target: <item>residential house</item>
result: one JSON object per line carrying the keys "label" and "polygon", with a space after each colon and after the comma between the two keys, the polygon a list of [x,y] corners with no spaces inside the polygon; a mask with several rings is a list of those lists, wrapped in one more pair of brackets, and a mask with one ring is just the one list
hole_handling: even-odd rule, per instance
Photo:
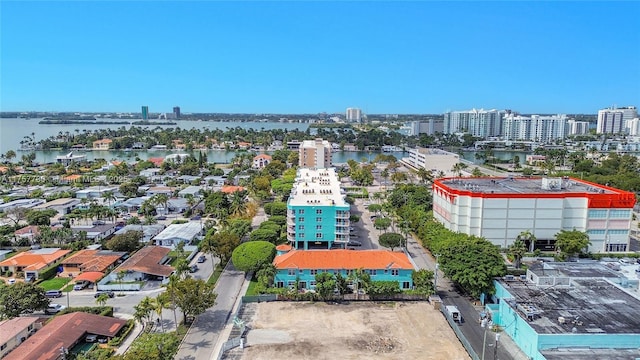
{"label": "residential house", "polygon": [[186,175],[182,175],[177,178],[177,180],[181,181],[184,184],[190,184],[194,182],[194,181],[198,181],[199,182],[201,178],[200,176]]}
{"label": "residential house", "polygon": [[154,166],[159,167],[161,166],[164,161],[164,158],[160,157],[151,157],[147,160],[154,164]]}
{"label": "residential house", "polygon": [[132,149],[136,150],[137,149],[145,149],[146,147],[145,143],[143,142],[134,142],[132,145]]}
{"label": "residential house", "polygon": [[190,244],[196,238],[203,235],[203,228],[201,223],[197,221],[191,221],[183,224],[172,224],[170,225],[160,233],[153,238],[156,245],[161,246],[169,246],[173,247],[182,241],[186,245]]}
{"label": "residential house", "polygon": [[143,177],[151,178],[152,177],[158,176],[162,170],[163,169],[157,168],[150,168],[140,171],[139,175]]}
{"label": "residential house", "polygon": [[124,282],[135,281],[139,281],[153,279],[167,280],[168,278],[175,270],[172,266],[166,265],[171,259],[168,255],[171,250],[169,248],[160,246],[146,246],[139,250],[114,270],[110,275],[111,281],[116,281],[117,273],[124,272],[125,276],[123,279]]}
{"label": "residential house", "polygon": [[275,277],[274,282],[277,287],[283,287],[294,288],[297,281],[299,290],[314,290],[316,285],[315,276],[320,273],[327,272],[335,275],[340,274],[346,278],[357,269],[362,269],[368,273],[372,281],[397,281],[400,289],[407,290],[414,288],[411,275],[414,268],[409,258],[403,253],[384,250],[367,250],[357,251],[340,249],[332,250],[292,250],[290,245],[281,246],[277,249],[281,255],[276,256],[273,263],[277,271]]}
{"label": "residential house", "polygon": [[162,151],[166,151],[168,149],[167,145],[162,145],[159,144],[151,146],[149,150],[154,151],[158,151],[156,150]]}
{"label": "residential house", "polygon": [[57,360],[66,356],[60,354],[62,350],[70,351],[74,346],[84,341],[87,335],[96,335],[108,340],[118,335],[126,324],[126,320],[82,312],[76,312],[67,314],[56,316],[40,330],[27,339],[4,358],[4,360]]}
{"label": "residential house", "polygon": [[99,272],[103,274],[109,271],[120,259],[126,255],[126,252],[115,252],[107,250],[93,250],[85,249],[80,251],[79,251],[61,262],[63,269],[63,276],[77,276],[81,273],[88,272]]}
{"label": "residential house", "polygon": [[186,198],[190,195],[197,198],[201,197],[202,190],[202,186],[189,186],[184,189],[178,192],[178,196],[182,198]]}
{"label": "residential house", "polygon": [[88,199],[95,198],[99,198],[103,196],[107,192],[115,193],[119,191],[119,188],[115,186],[93,186],[95,187],[90,187],[77,191],[75,195],[79,200],[84,198]]}
{"label": "residential house", "polygon": [[252,167],[256,169],[261,169],[263,168],[272,161],[272,157],[270,155],[264,154],[259,154],[253,158],[253,162]]}
{"label": "residential house", "polygon": [[59,248],[41,248],[43,249],[31,250],[20,253],[10,258],[0,262],[0,269],[5,272],[9,271],[13,273],[14,275],[20,272],[24,272],[24,278],[38,279],[39,272],[61,261],[72,250],[63,250]]}
{"label": "residential house", "polygon": [[0,358],[2,358],[22,343],[34,333],[37,329],[41,328],[41,324],[38,322],[39,318],[37,317],[18,317],[7,320],[0,321]]}
{"label": "residential house", "polygon": [[241,150],[245,150],[250,148],[251,147],[251,143],[245,142],[238,142],[237,145],[237,149]]}
{"label": "residential house", "polygon": [[32,242],[33,242],[36,237],[40,234],[40,230],[38,226],[32,225],[30,225],[15,231],[14,234],[16,238],[25,238]]}
{"label": "residential house", "polygon": [[86,155],[75,155],[71,152],[65,155],[56,156],[56,163],[64,164],[62,165],[66,167],[67,167],[73,163],[78,162],[86,161]]}
{"label": "residential house", "polygon": [[243,191],[246,190],[245,188],[241,186],[225,185],[224,187],[223,185],[220,191],[226,194],[232,194],[239,191]]}
{"label": "residential house", "polygon": [[14,208],[21,208],[30,209],[38,205],[42,204],[47,201],[43,199],[20,199],[18,200],[11,201],[7,203],[0,204],[0,213],[10,210]]}
{"label": "residential house", "polygon": [[173,194],[176,189],[176,188],[172,187],[160,186],[153,186],[155,187],[150,187],[146,192],[147,197],[148,196],[152,196],[158,194],[164,194],[170,196]]}
{"label": "residential house", "polygon": [[65,215],[70,213],[80,202],[80,200],[71,198],[59,198],[39,205],[33,208],[36,210],[43,210],[52,209],[57,211],[61,215]]}
{"label": "residential house", "polygon": [[113,141],[110,139],[100,139],[102,140],[97,140],[93,142],[93,149],[96,150],[109,150]]}
{"label": "residential house", "polygon": [[86,234],[87,239],[97,242],[107,238],[115,233],[117,225],[112,223],[108,223],[100,225],[96,225],[89,227],[72,227],[71,229],[74,234],[84,231]]}
{"label": "residential house", "polygon": [[147,243],[154,237],[158,234],[162,232],[162,231],[166,226],[162,224],[152,224],[148,225],[138,224],[133,224],[131,225],[127,225],[120,229],[115,232],[115,235],[121,235],[125,234],[130,231],[137,231],[143,233],[143,237],[141,240],[142,243]]}

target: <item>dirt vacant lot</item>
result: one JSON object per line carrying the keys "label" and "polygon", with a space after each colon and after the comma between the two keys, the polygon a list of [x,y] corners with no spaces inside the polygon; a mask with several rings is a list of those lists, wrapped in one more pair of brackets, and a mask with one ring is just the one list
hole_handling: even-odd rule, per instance
{"label": "dirt vacant lot", "polygon": [[244,351],[242,360],[325,359],[441,359],[445,360],[470,359],[443,316],[428,303],[355,303],[336,305],[321,303],[303,303],[272,302],[257,304],[257,309],[252,322],[248,324],[251,329],[247,336],[247,347]]}

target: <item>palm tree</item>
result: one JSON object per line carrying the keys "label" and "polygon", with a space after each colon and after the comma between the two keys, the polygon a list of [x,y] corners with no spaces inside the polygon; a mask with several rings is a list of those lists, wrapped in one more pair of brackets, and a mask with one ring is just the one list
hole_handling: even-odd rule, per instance
{"label": "palm tree", "polygon": [[178,290],[178,282],[180,281],[179,277],[175,274],[171,274],[169,277],[169,281],[166,287],[167,289],[166,294],[168,294],[168,299],[170,302],[171,309],[173,310],[174,316],[174,321],[176,332],[178,328],[178,326],[176,311],[177,306],[176,303],[176,298]]}
{"label": "palm tree", "polygon": [[363,269],[351,270],[347,278],[352,282],[354,286],[354,290],[356,294],[356,300],[360,299],[359,298],[359,290],[364,288],[365,292],[370,283],[370,275]]}
{"label": "palm tree", "polygon": [[524,255],[525,254],[527,249],[524,243],[521,239],[516,239],[513,244],[508,247],[508,253],[514,257],[514,265],[516,269],[519,269],[521,264],[521,260]]}
{"label": "palm tree", "polygon": [[246,208],[246,202],[245,200],[246,196],[246,192],[244,191],[237,191],[233,193],[230,206],[230,211],[232,215],[240,215],[245,212]]}
{"label": "palm tree", "polygon": [[164,214],[168,214],[168,206],[169,196],[166,194],[155,194],[153,198],[153,203],[156,205],[162,205],[164,210]]}
{"label": "palm tree", "polygon": [[116,199],[115,195],[113,191],[106,191],[104,192],[103,192],[102,196],[104,199],[109,205],[110,206],[112,201],[115,201]]}
{"label": "palm tree", "polygon": [[529,230],[525,230],[527,231],[523,231],[516,237],[516,241],[518,240],[522,241],[525,245],[525,247],[528,247],[530,252],[534,252],[534,246],[537,239]]}
{"label": "palm tree", "polygon": [[146,329],[148,324],[150,323],[151,313],[155,310],[154,303],[153,305],[154,300],[147,296],[137,305],[133,307],[135,311],[133,315],[134,319],[142,325],[143,329]]}
{"label": "palm tree", "polygon": [[109,297],[108,294],[104,293],[102,293],[95,300],[97,305],[102,307],[105,306],[107,301]]}
{"label": "palm tree", "polygon": [[121,295],[122,293],[123,295],[123,288],[122,281],[126,275],[127,272],[124,270],[122,270],[118,272],[116,276],[117,276],[117,279],[120,284]]}
{"label": "palm tree", "polygon": [[153,305],[154,309],[159,317],[162,332],[164,332],[163,319],[163,315],[162,317],[163,310],[169,306],[169,297],[165,294],[167,293],[160,293],[162,294],[158,294],[154,300]]}
{"label": "palm tree", "polygon": [[424,168],[420,168],[417,172],[417,176],[419,177],[423,184],[427,184],[433,180],[433,177],[431,172]]}
{"label": "palm tree", "polygon": [[467,168],[468,167],[466,164],[459,162],[452,167],[452,172],[454,172],[455,173],[457,177],[461,177],[462,175],[463,170]]}

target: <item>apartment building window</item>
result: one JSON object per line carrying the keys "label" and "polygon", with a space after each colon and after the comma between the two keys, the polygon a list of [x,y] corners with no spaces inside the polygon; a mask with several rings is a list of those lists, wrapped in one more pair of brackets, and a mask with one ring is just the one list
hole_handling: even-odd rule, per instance
{"label": "apartment building window", "polygon": [[296,274],[295,269],[288,269],[288,275],[291,276],[295,276]]}
{"label": "apartment building window", "polygon": [[304,222],[304,217],[299,217],[298,220],[298,222]]}
{"label": "apartment building window", "polygon": [[608,233],[610,235],[624,235],[628,233],[628,231],[626,230],[609,230]]}
{"label": "apartment building window", "polygon": [[310,287],[315,287],[316,285],[316,281],[310,281]]}
{"label": "apartment building window", "polygon": [[606,251],[609,252],[626,252],[627,250],[627,244],[607,244]]}
{"label": "apartment building window", "polygon": [[588,230],[587,233],[589,235],[603,235],[605,234],[605,230]]}
{"label": "apartment building window", "polygon": [[316,212],[316,214],[322,214],[322,209],[317,209]]}
{"label": "apartment building window", "polygon": [[340,274],[340,270],[333,270],[333,274],[336,275]]}
{"label": "apartment building window", "polygon": [[311,275],[315,275],[317,274],[317,270],[316,269],[312,269],[311,271],[310,269],[310,273]]}
{"label": "apartment building window", "polygon": [[278,281],[276,284],[277,287],[279,288],[283,288],[284,286],[284,282],[282,281]]}
{"label": "apartment building window", "polygon": [[322,230],[322,225],[317,225],[316,228],[316,230]]}
{"label": "apartment building window", "polygon": [[631,214],[630,210],[610,210],[610,214],[609,212],[611,218],[628,218],[632,215]]}
{"label": "apartment building window", "polygon": [[293,289],[294,287],[295,289],[295,281],[288,281],[288,287]]}
{"label": "apartment building window", "polygon": [[607,210],[589,210],[588,213],[588,217],[591,218],[606,218],[607,214]]}
{"label": "apartment building window", "polygon": [[316,222],[322,222],[322,218],[321,217],[317,217],[316,220]]}
{"label": "apartment building window", "polygon": [[402,283],[402,289],[410,289],[410,283],[407,281],[403,282]]}
{"label": "apartment building window", "polygon": [[399,276],[399,270],[397,269],[392,269],[391,271],[391,275],[394,276]]}
{"label": "apartment building window", "polygon": [[305,234],[303,233],[298,233],[298,238],[302,238],[301,239],[305,237]]}
{"label": "apartment building window", "polygon": [[304,230],[304,225],[299,225],[298,228],[298,230]]}
{"label": "apartment building window", "polygon": [[323,234],[321,233],[316,233],[316,239],[321,239],[323,238]]}
{"label": "apartment building window", "polygon": [[373,276],[373,275],[377,275],[377,270],[373,269],[371,270],[369,270],[369,274]]}
{"label": "apartment building window", "polygon": [[304,214],[304,209],[299,209],[298,212],[298,214]]}

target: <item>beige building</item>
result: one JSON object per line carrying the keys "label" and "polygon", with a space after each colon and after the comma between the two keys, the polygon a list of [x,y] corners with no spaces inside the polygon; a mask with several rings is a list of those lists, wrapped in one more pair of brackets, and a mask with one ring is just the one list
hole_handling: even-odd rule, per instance
{"label": "beige building", "polygon": [[8,320],[0,321],[0,358],[2,358],[23,342],[38,329],[41,327],[41,323],[37,323],[38,317],[19,317]]}
{"label": "beige building", "polygon": [[320,139],[316,139],[314,140],[306,140],[301,143],[299,150],[299,167],[304,168],[328,168],[332,167],[332,146],[328,141]]}
{"label": "beige building", "polygon": [[107,150],[110,148],[112,141],[111,139],[100,139],[102,140],[97,140],[93,142],[93,148],[96,150]]}

